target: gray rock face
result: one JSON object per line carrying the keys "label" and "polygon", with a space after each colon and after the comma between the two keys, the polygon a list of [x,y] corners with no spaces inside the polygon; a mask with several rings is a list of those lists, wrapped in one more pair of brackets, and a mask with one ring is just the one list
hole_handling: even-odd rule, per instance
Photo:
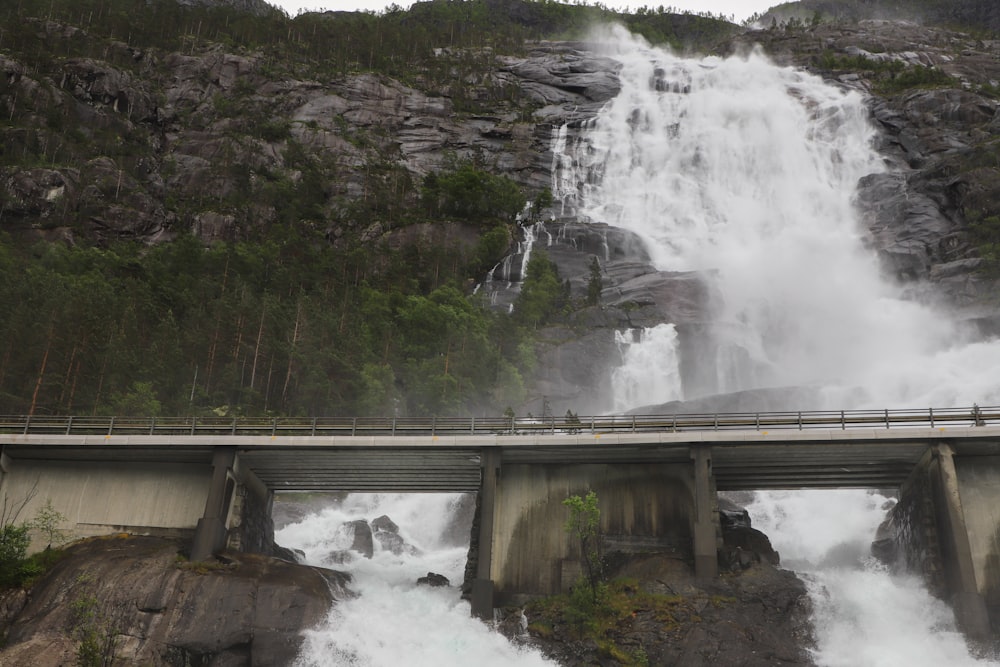
{"label": "gray rock face", "polygon": [[366,558],[373,558],[374,546],[372,527],[363,519],[359,519],[350,522],[346,525],[353,535],[353,540],[350,549]]}
{"label": "gray rock face", "polygon": [[[580,414],[608,412],[611,399],[607,389],[612,369],[620,364],[620,352],[616,343],[616,332],[668,322],[692,328],[709,321],[711,297],[708,280],[696,272],[661,272],[653,266],[643,241],[632,232],[603,224],[587,224],[571,220],[559,220],[536,225],[534,250],[544,251],[558,267],[560,279],[570,285],[570,298],[579,303],[586,298],[593,259],[599,262],[602,287],[600,304],[574,312],[569,321],[540,330],[538,373],[533,380],[535,399],[525,406],[525,413],[562,415],[568,410]],[[503,311],[516,300],[522,255],[514,255],[509,263],[515,268],[505,272],[497,271],[495,280],[481,287],[495,307]]]}
{"label": "gray rock face", "polygon": [[73,601],[95,599],[98,616],[108,623],[108,636],[115,638],[118,664],[139,664],[166,667],[179,664],[213,664],[251,667],[292,664],[301,643],[301,631],[323,621],[333,601],[351,596],[347,589],[348,575],[248,554],[227,553],[217,565],[186,564],[177,560],[179,545],[168,540],[137,537],[89,540],[70,547],[68,557],[60,563],[33,588],[26,606],[10,625],[7,643],[0,653],[0,663],[12,667],[34,667],[38,665],[74,664],[78,642],[74,634]]}
{"label": "gray rock face", "polygon": [[610,58],[594,56],[586,50],[588,45],[573,43],[543,43],[534,50],[528,59],[512,62],[506,69],[520,79],[521,88],[535,101],[545,105],[559,105],[604,102],[618,94],[620,87],[616,74],[621,65]]}

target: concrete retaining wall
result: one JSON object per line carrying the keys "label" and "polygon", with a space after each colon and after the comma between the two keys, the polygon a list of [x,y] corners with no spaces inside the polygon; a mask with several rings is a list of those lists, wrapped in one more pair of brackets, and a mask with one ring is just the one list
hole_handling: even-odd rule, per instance
{"label": "concrete retaining wall", "polygon": [[[34,495],[18,516],[18,522],[33,519],[40,508],[50,500],[54,509],[67,517],[67,521],[60,526],[67,540],[125,531],[140,534],[179,535],[190,536],[204,512],[212,475],[212,467],[188,464],[142,463],[22,461],[8,462],[8,470],[3,476],[0,503],[6,495],[8,505],[19,504],[35,490]],[[45,537],[33,530],[31,551],[43,550],[47,544]]]}
{"label": "concrete retaining wall", "polygon": [[601,512],[601,526],[607,550],[636,551],[668,551],[688,560],[692,559],[693,511],[693,466],[681,464],[587,464],[569,465],[503,465],[498,487],[493,539],[491,577],[496,588],[497,604],[503,604],[523,594],[537,595],[565,590],[578,576],[580,559],[579,546],[563,529],[570,512],[561,502],[570,495],[585,495],[591,489],[598,494]]}

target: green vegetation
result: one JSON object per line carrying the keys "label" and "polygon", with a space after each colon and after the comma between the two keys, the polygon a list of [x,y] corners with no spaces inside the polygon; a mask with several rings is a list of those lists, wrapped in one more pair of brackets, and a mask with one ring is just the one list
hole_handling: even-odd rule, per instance
{"label": "green vegetation", "polygon": [[[553,0],[484,0],[438,0],[422,3],[407,11],[391,7],[383,13],[307,13],[291,18],[277,8],[259,17],[232,7],[183,6],[168,0],[152,3],[141,0],[20,0],[0,10],[4,31],[0,49],[29,54],[40,63],[50,67],[59,57],[95,57],[130,70],[141,66],[126,47],[108,52],[101,39],[167,51],[189,52],[211,42],[229,49],[267,52],[271,67],[289,67],[299,76],[334,77],[367,69],[408,80],[418,71],[440,85],[463,81],[467,74],[488,75],[481,49],[488,47],[502,53],[520,53],[526,40],[581,37],[596,21],[618,20],[653,41],[681,48],[710,44],[736,29],[722,17],[709,14],[685,14],[680,22],[669,9],[642,9],[633,14],[619,14],[599,4],[567,4]],[[68,38],[44,29],[43,20],[77,26],[83,30]],[[498,84],[487,93],[498,100],[513,92]],[[439,49],[450,49],[462,57],[441,61]]]}
{"label": "green vegetation", "polygon": [[382,248],[337,249],[311,229],[275,227],[262,240],[203,246],[192,236],[149,248],[123,242],[100,248],[42,243],[25,249],[0,235],[0,307],[6,309],[0,332],[8,344],[0,355],[0,410],[8,413],[189,414],[336,416],[379,414],[474,414],[523,401],[523,373],[530,370],[531,328],[561,312],[564,292],[551,264],[540,254],[532,261],[515,317],[493,313],[455,285],[466,276],[463,255],[443,249],[420,252]]}
{"label": "green vegetation", "polygon": [[545,251],[536,247],[529,260],[523,286],[515,303],[514,320],[533,330],[553,320],[560,314],[568,311],[571,306],[569,298],[569,284],[561,282],[557,267],[549,258]]}
{"label": "green vegetation", "polygon": [[[81,667],[111,667],[115,664],[117,651],[121,643],[121,637],[127,628],[127,619],[129,612],[129,602],[123,601],[102,603],[94,594],[84,594],[74,599],[70,605],[73,621],[73,634],[79,643],[77,649],[77,664]],[[90,583],[88,579],[81,579],[76,583],[83,585]]]}
{"label": "green vegetation", "polygon": [[[592,603],[596,605],[603,593],[602,584],[604,577],[604,566],[601,547],[600,514],[597,493],[591,490],[585,497],[574,495],[564,499],[563,504],[569,509],[570,515],[565,525],[566,532],[578,541],[584,574],[582,582],[589,590]],[[582,587],[577,584],[577,589]]]}
{"label": "green vegetation", "polygon": [[589,275],[587,287],[586,305],[594,306],[599,305],[603,286],[603,281],[600,263],[596,256],[593,256],[589,268]]}
{"label": "green vegetation", "polygon": [[903,62],[896,60],[876,60],[859,55],[855,56],[837,56],[828,51],[816,58],[816,65],[822,69],[832,71],[847,71],[864,73],[873,83],[873,90],[882,95],[890,95],[916,88],[926,88],[945,87],[955,85],[955,81],[950,75],[936,68],[921,66],[906,66]]}
{"label": "green vegetation", "polygon": [[433,172],[425,177],[422,192],[422,200],[428,214],[433,217],[438,216],[453,217],[482,224],[499,221],[513,223],[517,215],[526,207],[526,198],[517,184],[508,178],[493,175],[470,162],[463,162],[442,173]]}
{"label": "green vegetation", "polygon": [[36,512],[35,517],[29,521],[21,521],[20,516],[35,494],[34,489],[25,497],[15,501],[5,494],[0,505],[0,589],[29,585],[62,557],[62,550],[47,548],[43,551],[29,556],[27,554],[31,539],[30,534],[32,530],[37,530],[48,539],[49,546],[63,542],[63,533],[58,527],[67,518],[53,508],[50,500]]}
{"label": "green vegetation", "polygon": [[979,256],[984,260],[983,273],[990,277],[1000,277],[1000,215],[973,215],[969,221],[969,227],[971,239],[978,251]]}
{"label": "green vegetation", "polygon": [[525,612],[530,619],[529,632],[546,639],[565,632],[570,639],[593,641],[602,656],[612,659],[623,665],[641,667],[650,664],[644,648],[625,648],[616,641],[622,633],[630,627],[637,615],[649,615],[656,621],[663,633],[670,633],[677,630],[682,619],[695,619],[691,602],[680,596],[654,594],[644,591],[635,579],[618,579],[601,587],[596,601],[584,587],[577,587],[568,595],[559,595],[535,600],[527,605]]}

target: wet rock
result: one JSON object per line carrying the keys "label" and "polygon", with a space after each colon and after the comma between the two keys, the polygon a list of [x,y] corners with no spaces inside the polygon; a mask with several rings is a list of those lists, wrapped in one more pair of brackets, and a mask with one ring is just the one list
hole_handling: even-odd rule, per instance
{"label": "wet rock", "polygon": [[383,550],[387,550],[396,555],[402,554],[406,552],[412,553],[416,550],[411,546],[406,544],[405,540],[399,534],[399,527],[388,516],[382,515],[371,522],[372,533],[374,538],[379,544]]}
{"label": "wet rock", "polygon": [[378,517],[371,522],[371,527],[374,532],[383,532],[395,534],[398,534],[399,530],[398,525],[394,522],[387,515],[383,515]]}
{"label": "wet rock", "polygon": [[734,502],[724,497],[718,497],[720,523],[724,531],[730,529],[739,528],[743,529],[751,527],[751,520],[748,511]]}
{"label": "wet rock", "polygon": [[418,578],[417,583],[419,585],[424,585],[434,587],[445,587],[450,586],[450,581],[442,575],[432,572],[428,572],[426,576]]}
{"label": "wet rock", "polygon": [[350,550],[360,554],[364,557],[369,559],[373,557],[374,549],[373,535],[372,530],[368,522],[362,519],[358,519],[345,524],[345,526],[352,534],[352,543]]}

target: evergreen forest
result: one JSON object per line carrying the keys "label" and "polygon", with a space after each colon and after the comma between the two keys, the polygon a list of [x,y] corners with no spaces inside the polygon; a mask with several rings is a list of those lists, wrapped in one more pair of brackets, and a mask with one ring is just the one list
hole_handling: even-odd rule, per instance
{"label": "evergreen forest", "polygon": [[[150,164],[167,174],[178,170],[158,154],[167,121],[157,117],[138,118],[137,101],[102,100],[116,111],[128,104],[130,113],[84,115],[64,90],[73,64],[95,61],[133,78],[156,102],[158,78],[169,76],[162,64],[169,54],[234,53],[254,58],[259,79],[335,81],[367,71],[449,97],[458,113],[483,112],[501,104],[532,110],[514,91],[486,86],[486,97],[465,83],[472,74],[488,73],[494,53],[521,54],[528,40],[578,37],[593,21],[615,15],[655,41],[683,47],[715,40],[735,27],[715,16],[673,16],[663,8],[620,16],[600,6],[571,6],[548,0],[436,0],[380,13],[326,12],[291,17],[276,9],[248,12],[218,3],[183,5],[170,0],[12,0],[0,12],[0,161],[0,338],[0,414],[337,416],[498,414],[523,402],[534,359],[534,331],[574,305],[544,252],[533,256],[514,314],[495,312],[473,296],[471,287],[510,250],[525,203],[546,198],[472,160],[458,160],[420,180],[397,168],[375,138],[344,128],[351,141],[376,155],[363,167],[364,197],[331,199],[329,184],[345,177],[342,165],[329,164],[294,141],[276,103],[253,96],[247,84],[174,122],[228,125],[220,139],[234,151],[217,186],[159,193],[147,183]],[[390,228],[451,222],[474,229],[474,243],[388,246],[360,232],[374,224]],[[80,193],[52,197],[52,207],[27,209],[16,188],[24,177],[49,178],[79,172]],[[108,226],[108,218],[130,219],[150,208],[168,222],[165,236],[155,242]],[[205,210],[237,218],[238,232],[208,243],[188,231]],[[251,169],[240,157],[280,142],[282,169]]]}

